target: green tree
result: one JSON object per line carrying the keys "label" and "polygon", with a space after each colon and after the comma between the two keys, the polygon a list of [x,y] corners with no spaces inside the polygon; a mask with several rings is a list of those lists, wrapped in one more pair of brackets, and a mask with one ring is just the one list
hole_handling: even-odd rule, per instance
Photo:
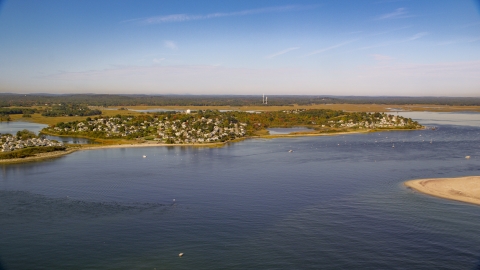
{"label": "green tree", "polygon": [[33,138],[35,138],[37,137],[36,134],[26,129],[23,130],[19,131],[18,131],[16,135],[18,135],[16,136],[22,140],[25,140]]}

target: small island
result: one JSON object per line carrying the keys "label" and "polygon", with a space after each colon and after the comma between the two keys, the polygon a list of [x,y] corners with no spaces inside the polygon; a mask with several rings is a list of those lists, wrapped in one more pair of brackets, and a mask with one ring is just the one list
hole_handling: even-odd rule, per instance
{"label": "small island", "polygon": [[468,177],[448,178],[443,178],[421,179],[408,181],[404,183],[406,186],[422,193],[442,198],[474,204],[480,205],[480,176],[466,176]]}

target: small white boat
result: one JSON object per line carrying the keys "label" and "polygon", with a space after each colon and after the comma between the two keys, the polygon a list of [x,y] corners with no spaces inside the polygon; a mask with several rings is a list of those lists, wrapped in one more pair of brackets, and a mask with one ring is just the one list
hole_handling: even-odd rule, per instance
{"label": "small white boat", "polygon": [[144,155],[143,154],[143,158],[146,158],[148,156]]}
{"label": "small white boat", "polygon": [[294,151],[293,150],[289,150],[290,153]]}
{"label": "small white boat", "polygon": [[466,156],[465,159],[470,159],[470,156]]}
{"label": "small white boat", "polygon": [[182,257],[184,254],[185,253],[179,253],[179,257]]}

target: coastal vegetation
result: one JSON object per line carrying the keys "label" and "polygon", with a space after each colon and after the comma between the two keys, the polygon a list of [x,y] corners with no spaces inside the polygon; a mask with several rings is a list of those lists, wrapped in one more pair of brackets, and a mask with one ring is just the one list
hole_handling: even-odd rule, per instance
{"label": "coastal vegetation", "polygon": [[8,115],[13,114],[32,114],[36,112],[37,112],[37,110],[32,108],[24,108],[12,107],[9,107],[5,108],[0,108],[0,114]]}
{"label": "coastal vegetation", "polygon": [[4,108],[0,107],[0,122],[7,121],[5,122],[12,121],[10,115],[17,114],[23,114],[23,117],[31,117],[31,114],[33,114],[38,111],[37,110],[33,108],[20,108],[10,107]]}
{"label": "coastal vegetation", "polygon": [[44,146],[42,147],[31,147],[17,150],[9,152],[0,152],[0,159],[9,159],[22,158],[31,157],[41,153],[55,152],[58,151],[65,151],[67,147],[63,146]]}
{"label": "coastal vegetation", "polygon": [[8,122],[12,120],[9,114],[0,114],[0,122]]}
{"label": "coastal vegetation", "polygon": [[422,127],[419,123],[408,118],[381,113],[368,113],[362,112],[352,113],[335,110],[311,110],[300,109],[269,112],[255,112],[206,110],[179,112],[168,112],[134,115],[117,115],[110,117],[90,117],[80,121],[61,122],[51,125],[41,131],[46,134],[62,136],[78,136],[95,139],[122,139],[133,140],[137,139],[154,140],[169,144],[225,142],[251,136],[259,136],[267,134],[266,129],[273,127],[284,127],[305,126],[311,128],[313,133],[330,133],[363,130],[362,131],[388,129],[417,129]]}
{"label": "coastal vegetation", "polygon": [[50,107],[49,107],[42,112],[42,116],[52,117],[63,116],[86,116],[99,115],[103,113],[100,110],[96,109],[91,109],[87,106],[85,105],[71,104],[57,104],[59,105],[54,105]]}
{"label": "coastal vegetation", "polygon": [[272,111],[252,113],[242,112],[232,112],[232,114],[240,119],[244,118],[248,120],[247,123],[251,125],[253,129],[258,130],[266,128],[279,127],[285,127],[306,126],[318,131],[327,131],[361,129],[414,129],[422,127],[419,124],[411,119],[384,113],[350,112],[345,112],[340,110],[314,109],[309,110],[305,109],[296,109],[292,110]]}

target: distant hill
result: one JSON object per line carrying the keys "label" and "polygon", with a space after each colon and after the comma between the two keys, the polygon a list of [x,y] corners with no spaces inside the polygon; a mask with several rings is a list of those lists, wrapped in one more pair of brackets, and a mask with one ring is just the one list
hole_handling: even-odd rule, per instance
{"label": "distant hill", "polygon": [[[28,94],[0,93],[0,107],[17,106],[24,106],[62,104],[80,104],[92,106],[133,106],[138,105],[155,106],[249,106],[262,105],[262,96],[244,95],[155,95],[85,94]],[[299,105],[320,104],[379,104],[396,105],[419,104],[467,106],[480,106],[480,97],[407,97],[385,96],[355,96],[291,95],[268,95],[268,106],[281,106],[297,104]]]}

